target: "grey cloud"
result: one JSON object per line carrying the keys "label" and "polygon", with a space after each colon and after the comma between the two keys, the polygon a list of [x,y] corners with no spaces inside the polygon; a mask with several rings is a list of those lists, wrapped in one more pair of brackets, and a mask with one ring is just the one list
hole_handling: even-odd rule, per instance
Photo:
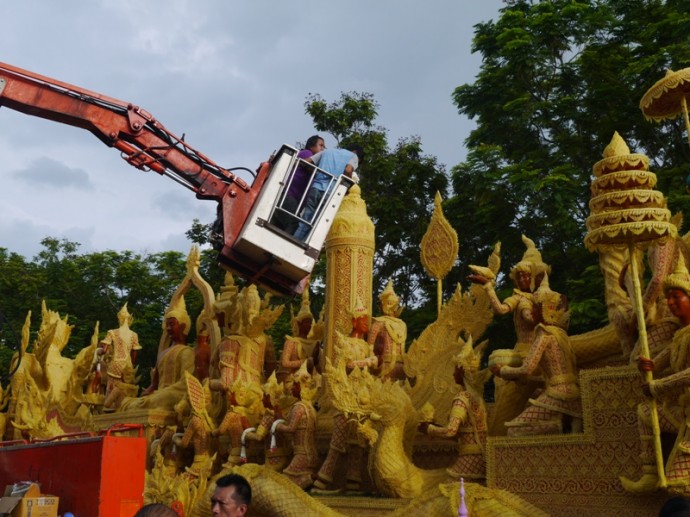
{"label": "grey cloud", "polygon": [[[178,137],[185,133],[187,143],[224,167],[244,166],[253,169],[284,143],[292,145],[316,132],[302,105],[308,92],[320,93],[328,101],[336,100],[343,91],[367,91],[381,104],[377,123],[388,129],[391,146],[401,137],[421,135],[424,150],[450,168],[465,158],[462,142],[473,126],[450,102],[454,87],[472,80],[480,67],[480,57],[471,53],[472,25],[497,18],[502,0],[414,2],[357,0],[338,3],[297,0],[290,2],[193,1],[67,0],[52,3],[38,0],[9,3],[0,19],[1,61],[143,107]],[[4,209],[1,226],[28,217],[63,228],[74,224],[84,213],[97,232],[93,240],[131,249],[134,242],[147,246],[173,246],[189,251],[183,232],[159,242],[166,228],[188,226],[194,217],[210,223],[215,210],[214,202],[200,201],[182,187],[168,187],[131,175],[139,173],[116,161],[116,151],[97,148],[103,144],[83,130],[41,120],[0,108],[0,160],[6,179],[32,186],[0,194],[0,204]],[[22,246],[25,238],[0,226],[0,246]],[[59,224],[48,208],[39,213],[41,203],[69,210],[69,218]],[[57,201],[46,196],[47,189],[36,189],[35,184],[61,190]],[[117,225],[126,227],[130,235],[116,245]],[[32,238],[36,243],[47,234],[39,232]],[[332,136],[325,134],[328,146],[335,145]]]}
{"label": "grey cloud", "polygon": [[157,196],[152,200],[151,205],[153,207],[165,216],[175,220],[189,220],[191,225],[191,220],[196,217],[204,222],[212,222],[205,220],[213,217],[217,206],[216,202],[205,200],[198,200],[192,192],[181,187],[179,190],[170,192],[163,195]]}
{"label": "grey cloud", "polygon": [[72,228],[65,230],[59,230],[48,225],[36,224],[27,220],[13,220],[10,225],[4,221],[0,225],[0,246],[28,258],[35,257],[42,249],[40,242],[47,237],[67,240],[80,243],[80,250],[86,252],[91,251],[91,238],[93,234],[93,228]]}
{"label": "grey cloud", "polygon": [[33,186],[47,188],[73,188],[81,190],[93,190],[93,186],[87,172],[82,169],[68,167],[62,163],[47,157],[40,157],[32,162],[27,168],[17,171],[12,174],[15,178]]}

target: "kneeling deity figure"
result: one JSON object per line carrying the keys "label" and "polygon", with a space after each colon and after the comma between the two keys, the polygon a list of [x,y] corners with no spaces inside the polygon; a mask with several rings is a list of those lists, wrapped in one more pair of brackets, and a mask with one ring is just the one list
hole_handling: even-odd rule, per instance
{"label": "kneeling deity figure", "polygon": [[305,360],[313,359],[317,351],[318,341],[309,337],[314,323],[314,318],[310,309],[309,292],[307,287],[303,293],[302,301],[299,312],[292,320],[292,336],[286,336],[281,356],[280,369],[282,376],[289,376],[293,374],[298,370]]}
{"label": "kneeling deity figure", "polygon": [[[497,297],[492,280],[479,274],[469,275],[468,279],[474,283],[482,284],[489,297],[493,312],[497,315],[513,314],[514,325],[517,341],[513,348],[514,352],[524,358],[533,341],[537,323],[533,315],[534,303],[533,293],[539,286],[545,274],[550,273],[550,267],[542,261],[541,255],[532,240],[523,235],[522,239],[527,248],[521,260],[511,269],[510,276],[516,286],[512,294],[501,302]],[[507,435],[507,429],[504,423],[516,417],[524,407],[530,396],[541,385],[531,380],[523,379],[519,382],[507,382],[499,378],[495,380],[495,403],[489,423],[489,435],[494,436]]]}
{"label": "kneeling deity figure", "polygon": [[292,435],[292,442],[293,456],[289,465],[283,470],[284,474],[303,489],[308,489],[313,483],[314,473],[318,464],[318,455],[315,444],[316,422],[316,413],[313,404],[318,388],[318,379],[309,374],[306,360],[295,374],[292,386],[292,394],[298,399],[291,408],[286,423],[279,423],[276,428],[277,433]]}
{"label": "kneeling deity figure", "polygon": [[459,448],[458,456],[454,464],[447,469],[447,473],[455,479],[483,480],[486,476],[485,450],[487,433],[487,414],[481,391],[483,385],[478,378],[481,356],[481,351],[473,350],[471,339],[463,343],[461,350],[453,359],[455,365],[454,379],[460,390],[453,401],[448,421],[445,426],[433,424],[427,421],[420,422],[418,427],[419,431],[432,437],[457,439]]}
{"label": "kneeling deity figure", "polygon": [[261,420],[263,408],[262,399],[263,394],[259,385],[253,382],[248,382],[238,379],[228,393],[227,405],[228,409],[220,425],[212,432],[213,436],[227,435],[230,442],[230,449],[228,458],[225,467],[237,466],[247,460],[241,456],[242,440],[242,434],[248,428],[257,426]]}
{"label": "kneeling deity figure", "polygon": [[535,302],[533,314],[538,323],[534,340],[521,366],[517,367],[496,365],[490,367],[496,377],[508,380],[517,380],[528,377],[540,372],[546,386],[536,398],[530,398],[526,408],[514,419],[505,423],[509,436],[544,434],[560,434],[567,430],[581,431],[582,412],[575,354],[571,346],[567,333],[569,316],[567,299],[562,295],[551,290],[546,276],[534,296]]}
{"label": "kneeling deity figure", "polygon": [[275,422],[282,420],[296,400],[290,393],[286,392],[285,385],[277,381],[276,370],[262,387],[264,412],[260,422],[254,431],[245,432],[245,439],[257,442],[266,442],[265,447],[265,466],[276,471],[281,471],[287,466],[289,459],[289,448],[284,437],[278,436],[271,432],[275,427]]}
{"label": "kneeling deity figure", "polygon": [[164,315],[165,346],[159,351],[155,367],[152,372],[151,379],[151,384],[142,394],[141,398],[133,398],[125,397],[118,410],[149,409],[160,409],[173,411],[175,405],[186,396],[186,390],[185,372],[194,373],[195,367],[195,357],[193,348],[186,344],[187,336],[191,327],[191,321],[185,306],[184,297],[180,296]]}
{"label": "kneeling deity figure", "polygon": [[192,477],[198,477],[211,466],[210,445],[211,433],[215,429],[215,425],[207,411],[207,405],[210,400],[210,391],[199,382],[197,378],[185,371],[185,378],[187,386],[187,403],[191,410],[191,414],[182,437],[176,437],[174,444],[186,448],[192,445],[194,452],[193,464],[187,468],[187,473]]}

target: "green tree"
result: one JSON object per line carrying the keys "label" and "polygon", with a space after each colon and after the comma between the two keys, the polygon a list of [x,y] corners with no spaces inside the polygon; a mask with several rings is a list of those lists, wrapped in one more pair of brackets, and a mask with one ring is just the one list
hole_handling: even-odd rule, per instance
{"label": "green tree", "polygon": [[[19,255],[0,248],[0,293],[2,320],[0,327],[0,341],[4,345],[0,350],[0,370],[6,373],[11,355],[18,349],[22,326],[28,310],[32,312],[31,325],[31,340],[35,339],[41,320],[41,302],[45,301],[48,309],[56,311],[63,317],[68,316],[68,322],[73,328],[68,344],[62,354],[71,358],[90,342],[96,322],[100,323],[102,337],[107,330],[118,326],[117,313],[125,302],[135,318],[132,328],[137,332],[144,347],[138,361],[146,383],[149,369],[155,362],[158,343],[162,330],[162,317],[172,294],[185,275],[185,258],[180,252],[166,252],[143,256],[129,251],[120,252],[110,251],[80,254],[78,243],[63,239],[47,238],[42,241],[43,248],[33,260],[29,261]],[[195,290],[186,298],[190,314],[198,314],[203,301]]]}
{"label": "green tree", "polygon": [[680,69],[690,64],[690,14],[686,2],[653,0],[560,0],[542,1],[518,0],[506,2],[498,20],[477,24],[472,49],[482,55],[482,67],[474,83],[459,86],[452,95],[460,113],[474,119],[477,125],[466,141],[469,157],[451,171],[455,197],[446,203],[446,214],[456,228],[461,228],[462,268],[453,274],[462,276],[468,263],[484,263],[495,241],[502,240],[503,272],[519,260],[524,250],[519,236],[523,233],[533,239],[553,268],[552,285],[573,299],[573,332],[598,327],[605,318],[602,281],[596,255],[585,250],[583,243],[590,193],[591,169],[617,130],[629,144],[631,151],[648,155],[659,178],[658,188],[668,193],[670,209],[677,210],[689,202],[683,186],[690,154],[679,119],[660,126],[645,121],[638,107],[640,98],[669,68]]}

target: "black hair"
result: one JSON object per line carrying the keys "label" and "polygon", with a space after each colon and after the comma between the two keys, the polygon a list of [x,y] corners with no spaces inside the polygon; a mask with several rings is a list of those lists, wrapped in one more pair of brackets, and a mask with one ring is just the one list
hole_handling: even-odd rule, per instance
{"label": "black hair", "polygon": [[317,144],[318,140],[323,140],[323,138],[319,135],[314,135],[310,137],[309,137],[305,145],[305,149],[310,149]]}
{"label": "black hair", "polygon": [[243,476],[236,474],[228,474],[221,477],[216,480],[216,486],[222,488],[234,486],[235,490],[233,498],[241,504],[245,504],[250,505],[252,496],[252,492],[250,484]]}
{"label": "black hair", "polygon": [[133,517],[177,517],[177,513],[169,507],[163,504],[159,503],[151,503],[144,506],[136,512]]}
{"label": "black hair", "polygon": [[355,144],[347,147],[346,149],[354,153],[358,156],[358,158],[360,165],[363,161],[364,163],[365,155],[363,148],[359,145]]}
{"label": "black hair", "polygon": [[683,517],[690,516],[690,502],[687,498],[680,496],[675,496],[668,499],[662,507],[659,513],[659,517]]}

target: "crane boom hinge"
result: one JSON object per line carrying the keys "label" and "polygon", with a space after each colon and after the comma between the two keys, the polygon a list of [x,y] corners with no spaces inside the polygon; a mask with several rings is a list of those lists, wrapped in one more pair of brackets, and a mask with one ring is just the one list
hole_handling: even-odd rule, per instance
{"label": "crane boom hinge", "polygon": [[141,131],[146,123],[152,120],[151,115],[142,110],[137,106],[130,104],[127,107],[127,117],[129,124],[131,130],[136,133]]}

